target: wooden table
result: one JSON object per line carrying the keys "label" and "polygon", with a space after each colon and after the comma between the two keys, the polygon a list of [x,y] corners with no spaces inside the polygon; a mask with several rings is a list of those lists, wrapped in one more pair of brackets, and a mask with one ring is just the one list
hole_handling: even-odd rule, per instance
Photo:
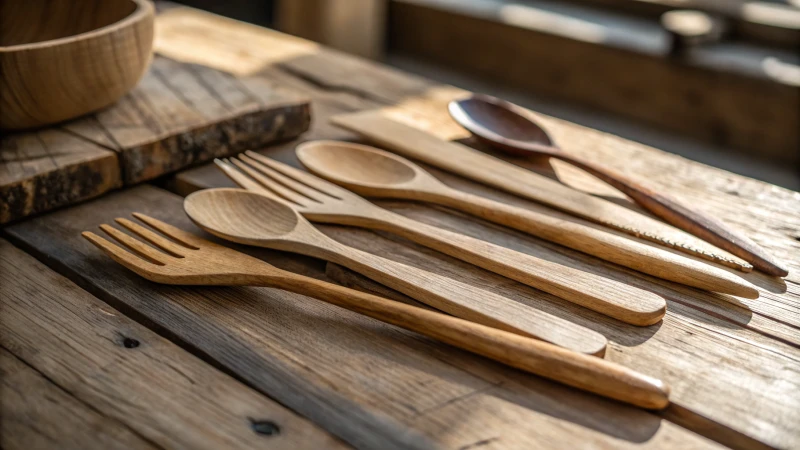
{"label": "wooden table", "polygon": [[[749,278],[761,287],[761,299],[748,300],[701,292],[639,274],[537,239],[461,216],[452,211],[399,202],[381,204],[412,217],[653,290],[668,298],[668,313],[662,322],[646,328],[631,327],[490,273],[464,270],[465,264],[389,235],[341,227],[319,226],[325,233],[348,244],[492,289],[596,330],[610,339],[607,358],[661,378],[672,384],[674,404],[661,413],[645,412],[512,370],[408,332],[305,297],[266,288],[202,288],[157,286],[116,265],[78,234],[138,211],[196,231],[181,209],[181,196],[200,188],[231,184],[210,165],[181,172],[166,181],[121,189],[92,200],[6,226],[0,244],[0,403],[2,410],[0,445],[4,448],[340,448],[645,448],[800,448],[800,194],[692,162],[631,142],[545,116],[542,120],[562,146],[635,175],[741,229],[791,267],[785,282],[754,274]],[[301,139],[357,139],[326,121],[332,114],[390,106],[396,107],[397,118],[453,140],[465,135],[449,118],[443,104],[465,92],[325,49],[309,42],[190,9],[171,8],[157,18],[156,52],[174,59],[270,80],[312,98],[313,126]],[[409,301],[340,267],[275,251],[246,249],[278,267]],[[573,186],[629,205],[623,196],[574,168],[538,162],[534,168]],[[437,171],[445,182],[521,205],[525,202]],[[295,164],[292,141],[262,150],[270,156]]]}

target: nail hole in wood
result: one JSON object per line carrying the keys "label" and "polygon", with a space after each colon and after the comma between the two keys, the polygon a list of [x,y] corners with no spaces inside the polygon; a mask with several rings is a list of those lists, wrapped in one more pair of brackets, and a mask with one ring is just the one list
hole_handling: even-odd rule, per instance
{"label": "nail hole in wood", "polygon": [[132,338],[126,337],[125,337],[122,342],[124,347],[129,349],[138,347],[141,343],[137,340]]}
{"label": "nail hole in wood", "polygon": [[280,427],[275,423],[271,421],[265,420],[258,420],[250,419],[251,424],[251,428],[258,434],[266,436],[274,436],[280,434]]}

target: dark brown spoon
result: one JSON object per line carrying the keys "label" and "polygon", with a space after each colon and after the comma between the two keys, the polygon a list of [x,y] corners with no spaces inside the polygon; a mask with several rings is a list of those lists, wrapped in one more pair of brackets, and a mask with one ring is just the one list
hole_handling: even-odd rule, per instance
{"label": "dark brown spoon", "polygon": [[568,154],[558,147],[527,110],[514,104],[486,95],[477,94],[468,98],[450,102],[449,111],[452,117],[481,141],[504,152],[519,156],[543,155],[556,158],[583,169],[621,191],[652,213],[673,225],[705,240],[749,262],[756,268],[770,275],[784,277],[788,275],[788,271],[763,249],[749,239],[732,231],[720,221],[691,210],[673,200],[659,194],[615,171]]}

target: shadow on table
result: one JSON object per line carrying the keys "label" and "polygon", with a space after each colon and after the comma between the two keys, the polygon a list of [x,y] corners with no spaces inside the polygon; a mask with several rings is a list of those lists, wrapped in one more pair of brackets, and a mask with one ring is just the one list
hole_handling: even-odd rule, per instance
{"label": "shadow on table", "polygon": [[[284,303],[281,307],[292,309],[279,315],[293,318],[292,323],[301,324],[339,336],[347,344],[348,364],[341,367],[358,367],[378,357],[382,362],[378,366],[384,366],[389,361],[406,367],[390,371],[400,377],[409,371],[427,374],[420,379],[434,380],[431,385],[447,389],[458,390],[454,386],[465,388],[468,392],[415,412],[412,423],[437,416],[436,423],[447,429],[448,425],[459,428],[483,425],[490,430],[493,402],[500,400],[524,409],[565,421],[620,439],[636,443],[646,442],[654,436],[660,427],[662,419],[644,410],[591,394],[509,367],[408,331],[373,320],[354,316],[349,313],[320,315],[311,311],[306,302],[316,302],[296,295],[296,303]],[[237,288],[236,301],[228,300],[232,295],[218,295],[210,309],[219,309],[220,315],[226,309],[233,307],[257,310],[267,314],[277,306],[264,304],[270,300],[254,289]],[[410,379],[384,379],[380,385],[393,390],[419,379],[416,375]],[[520,422],[518,426],[522,428],[531,416],[512,412],[496,421]],[[381,376],[386,368],[374,366],[373,376]],[[541,431],[527,429],[533,436]],[[414,409],[419,407],[409,403],[408,408]],[[362,333],[373,337],[366,340]],[[505,423],[509,428],[515,425]],[[345,340],[345,335],[353,338]]]}

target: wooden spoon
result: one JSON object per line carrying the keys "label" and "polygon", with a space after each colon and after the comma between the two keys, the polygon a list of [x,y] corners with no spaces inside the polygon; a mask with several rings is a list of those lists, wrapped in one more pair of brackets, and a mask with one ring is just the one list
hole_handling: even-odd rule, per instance
{"label": "wooden spoon", "polygon": [[[247,152],[234,163],[251,178],[250,183],[256,182],[293,203],[293,207],[310,221],[360,227],[390,232],[453,257],[512,279],[633,325],[648,326],[660,321],[666,312],[666,300],[658,294],[615,280],[554,262],[473,237],[420,222],[380,207],[352,192],[311,174],[253,152]],[[227,172],[238,183],[238,178]]]}
{"label": "wooden spoon", "polygon": [[[108,225],[100,225],[103,231],[126,247],[129,251],[91,232],[81,233],[84,237],[119,263],[147,279],[159,283],[182,285],[266,286],[306,295],[415,332],[528,372],[590,392],[648,409],[662,409],[669,404],[669,387],[662,381],[642,374],[616,363],[570,351],[550,344],[471,322],[278,269],[258,259],[206,240],[171,225],[141,214],[134,213],[135,217],[159,232],[153,231],[127,219],[117,219],[118,223],[150,243],[152,247]],[[276,226],[285,228],[288,223],[282,222]]]}
{"label": "wooden spoon", "polygon": [[756,299],[760,293],[746,281],[726,271],[664,249],[604,231],[587,222],[542,206],[534,206],[535,209],[523,209],[453,189],[445,185],[416,164],[402,157],[368,146],[336,141],[314,141],[300,145],[296,152],[301,162],[312,172],[362,195],[367,196],[425,201],[451,207],[499,224],[508,226],[624,266],[665,279],[703,289]]}
{"label": "wooden spoon", "polygon": [[789,271],[764,250],[748,238],[732,231],[720,221],[692,210],[644,186],[609,168],[598,165],[565,152],[555,144],[543,128],[536,124],[535,120],[527,110],[511,103],[486,95],[474,95],[466,99],[450,102],[449,109],[451,116],[480,140],[504,152],[516,155],[542,155],[556,158],[580,168],[599,178],[627,195],[649,211],[671,224],[705,240],[749,262],[758,269],[770,275],[785,277]]}
{"label": "wooden spoon", "polygon": [[594,355],[602,355],[606,347],[606,338],[594,331],[500,295],[442,276],[349,247],[324,235],[299,214],[283,202],[260,194],[238,189],[208,189],[191,194],[184,201],[185,211],[196,224],[208,232],[224,239],[243,244],[270,248],[302,254],[334,262],[351,269],[433,307],[461,318],[518,334],[544,340],[571,350]]}

